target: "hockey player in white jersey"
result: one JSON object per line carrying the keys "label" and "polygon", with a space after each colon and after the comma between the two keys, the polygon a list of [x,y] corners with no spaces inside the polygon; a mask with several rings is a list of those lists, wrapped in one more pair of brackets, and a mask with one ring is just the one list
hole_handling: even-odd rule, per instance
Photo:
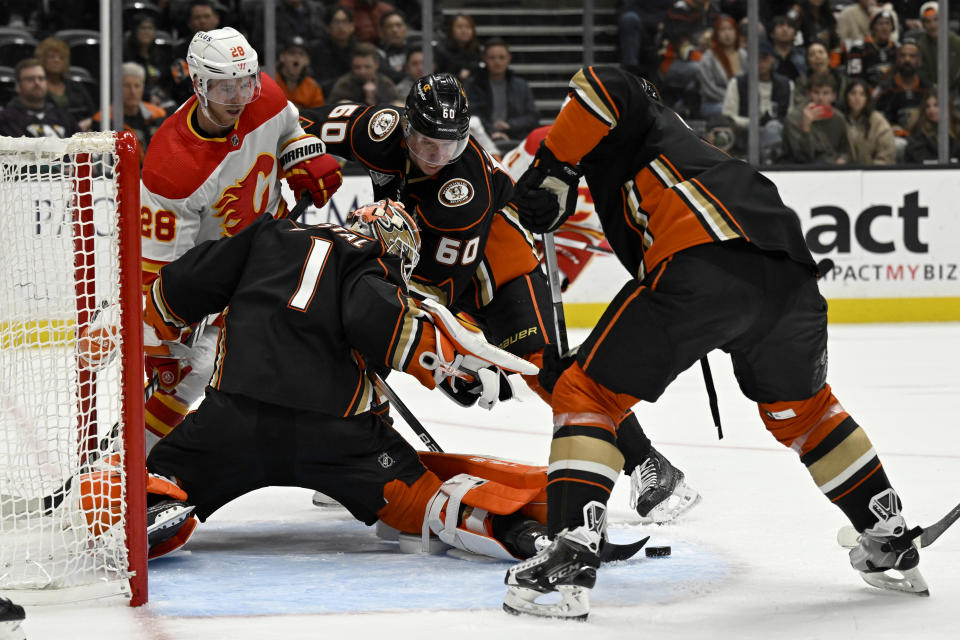
{"label": "hockey player in white jersey", "polygon": [[[141,223],[144,291],[148,290],[160,268],[202,241],[234,235],[266,211],[279,218],[287,215],[287,206],[280,194],[280,178],[286,179],[298,199],[308,192],[316,206],[323,206],[342,181],[340,166],[316,137],[305,134],[298,121],[299,114],[269,75],[261,75],[256,52],[239,32],[229,27],[195,34],[186,56],[195,92],[161,127],[149,145],[143,168],[141,188]],[[148,400],[145,409],[148,449],[180,422],[192,403],[201,397],[213,368],[219,323],[214,320],[197,341],[189,358],[174,359],[168,352],[147,353],[147,376],[157,375],[161,389]]]}

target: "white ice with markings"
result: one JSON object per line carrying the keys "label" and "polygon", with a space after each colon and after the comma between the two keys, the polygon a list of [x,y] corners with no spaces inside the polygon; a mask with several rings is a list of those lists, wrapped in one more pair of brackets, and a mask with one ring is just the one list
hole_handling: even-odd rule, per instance
{"label": "white ice with markings", "polygon": [[[834,538],[846,519],[821,495],[794,453],[783,448],[765,431],[753,405],[738,393],[727,356],[718,352],[711,357],[726,438],[717,442],[698,366],[680,376],[657,404],[638,406],[639,418],[661,451],[687,474],[687,481],[703,494],[703,502],[679,523],[660,527],[638,525],[626,506],[628,487],[623,477],[611,500],[611,537],[622,542],[650,534],[650,544],[672,546],[671,558],[639,558],[601,568],[587,624],[508,616],[500,610],[506,562],[470,562],[453,557],[405,555],[344,512],[313,508],[308,489],[267,488],[229,504],[200,527],[184,550],[150,564],[150,604],[135,610],[116,602],[28,608],[26,629],[29,640],[122,638],[128,640],[315,638],[534,638],[603,640],[617,638],[896,638],[957,638],[956,606],[960,598],[960,524],[922,552],[920,566],[932,590],[929,599],[880,591],[863,584]],[[838,398],[870,435],[893,483],[903,497],[908,524],[932,524],[960,500],[960,324],[831,326],[830,381]],[[496,407],[492,412],[459,409],[440,394],[426,393],[396,374],[390,380],[446,451],[491,454],[544,465],[549,445],[550,411],[525,388],[520,402]],[[400,431],[415,440],[403,424]]]}

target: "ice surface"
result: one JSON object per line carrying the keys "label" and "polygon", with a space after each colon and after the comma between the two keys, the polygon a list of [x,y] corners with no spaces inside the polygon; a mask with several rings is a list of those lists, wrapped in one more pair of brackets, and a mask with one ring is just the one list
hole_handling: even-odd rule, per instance
{"label": "ice surface", "polygon": [[[850,567],[834,536],[846,519],[820,494],[802,465],[764,430],[753,405],[739,394],[726,355],[711,355],[726,438],[717,442],[698,366],[680,376],[656,405],[639,405],[638,416],[660,450],[686,473],[688,482],[703,494],[703,502],[680,523],[661,527],[637,525],[625,505],[629,487],[621,480],[611,500],[611,535],[620,542],[650,534],[650,544],[670,544],[674,555],[661,559],[640,558],[603,568],[592,596],[593,610],[587,624],[508,616],[500,610],[505,562],[478,563],[442,556],[403,555],[346,513],[313,508],[308,489],[271,488],[243,497],[209,518],[182,551],[150,564],[150,604],[134,610],[117,601],[28,609],[26,627],[29,639],[201,640],[251,638],[495,638],[508,639],[719,638],[957,638],[956,608],[960,601],[960,524],[921,553],[921,568],[932,590],[930,599],[870,589]],[[830,381],[838,398],[870,435],[904,504],[909,524],[931,524],[960,500],[960,324],[831,326]],[[524,388],[522,402],[496,407],[492,413],[458,408],[441,395],[421,391],[413,381],[392,376],[393,385],[447,451],[491,454],[543,464],[549,446],[549,410]],[[416,442],[401,423],[398,428]]]}

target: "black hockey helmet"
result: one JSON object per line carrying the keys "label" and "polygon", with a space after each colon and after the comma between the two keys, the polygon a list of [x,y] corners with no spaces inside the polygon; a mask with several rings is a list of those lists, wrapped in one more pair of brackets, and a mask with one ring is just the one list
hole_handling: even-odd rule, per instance
{"label": "black hockey helmet", "polygon": [[[470,116],[467,98],[460,81],[448,73],[437,73],[420,78],[411,88],[406,99],[406,112],[403,121],[403,129],[409,151],[430,165],[446,164],[455,160],[467,146],[470,126]],[[428,140],[439,141],[451,141],[455,144],[430,144]]]}

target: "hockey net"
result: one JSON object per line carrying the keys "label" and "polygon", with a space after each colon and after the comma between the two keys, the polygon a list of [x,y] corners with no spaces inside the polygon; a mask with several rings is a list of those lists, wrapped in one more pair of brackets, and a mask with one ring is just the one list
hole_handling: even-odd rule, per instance
{"label": "hockey net", "polygon": [[139,164],[135,138],[129,133],[80,134],[69,139],[0,137],[0,593],[24,604],[71,601],[124,593],[133,605],[146,601],[146,536],[144,482],[142,325],[140,281]]}

